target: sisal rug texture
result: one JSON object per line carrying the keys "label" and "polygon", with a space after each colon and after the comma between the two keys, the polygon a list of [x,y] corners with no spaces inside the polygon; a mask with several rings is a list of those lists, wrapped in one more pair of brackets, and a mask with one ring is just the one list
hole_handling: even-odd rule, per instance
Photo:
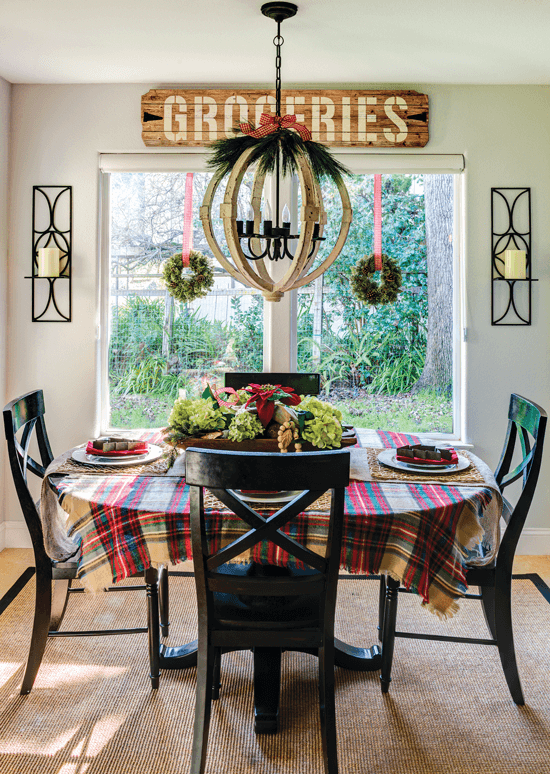
{"label": "sisal rug texture", "polygon": [[[496,648],[397,639],[390,694],[381,696],[378,673],[359,673],[336,669],[336,695],[340,773],[353,774],[550,774],[550,605],[529,580],[514,580],[515,629],[526,707],[517,707],[510,698]],[[32,580],[0,618],[0,774],[185,774],[189,769],[194,709],[195,669],[162,673],[159,691],[150,690],[146,635],[50,640],[33,692],[24,698],[18,694],[30,634],[34,589]],[[273,735],[254,735],[251,654],[246,652],[223,656],[221,700],[214,702],[207,768],[208,774],[322,774],[316,659],[312,656],[290,653],[283,654],[280,733]],[[143,625],[146,616],[144,592],[73,595],[63,628]],[[366,646],[376,643],[377,581],[352,579],[339,582],[338,637],[353,644]],[[457,635],[488,636],[481,620],[477,601],[463,602],[460,614],[443,622],[421,608],[417,596],[401,594],[397,627]],[[180,644],[195,637],[196,616],[193,578],[170,577],[171,632],[168,643]]]}

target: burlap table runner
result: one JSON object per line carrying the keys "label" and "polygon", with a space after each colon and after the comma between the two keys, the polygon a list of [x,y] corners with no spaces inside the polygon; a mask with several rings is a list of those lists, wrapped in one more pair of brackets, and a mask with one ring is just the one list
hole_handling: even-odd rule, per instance
{"label": "burlap table runner", "polygon": [[[327,492],[304,510],[309,511],[329,511],[331,504],[331,497],[330,492]],[[263,502],[255,501],[248,503],[252,509],[257,510],[275,511],[282,507],[285,503],[281,502],[265,501]],[[204,497],[205,507],[217,511],[221,511],[226,510],[226,506],[207,490]]]}

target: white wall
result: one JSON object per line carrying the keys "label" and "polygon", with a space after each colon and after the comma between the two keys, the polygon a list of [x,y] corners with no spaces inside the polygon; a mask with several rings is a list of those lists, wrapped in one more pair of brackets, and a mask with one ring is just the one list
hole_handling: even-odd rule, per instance
{"label": "white wall", "polygon": [[[8,267],[8,200],[9,178],[9,151],[11,95],[11,85],[0,77],[0,395],[4,406],[7,393],[6,375],[7,355],[6,351],[7,341],[7,322],[8,316],[7,307]],[[2,441],[0,445],[0,492],[4,492],[4,484],[6,480],[5,461],[5,445]],[[4,539],[4,528],[0,510],[0,547]]]}
{"label": "white wall", "polygon": [[[96,415],[97,235],[98,186],[97,151],[141,151],[140,96],[156,84],[132,85],[13,85],[10,209],[9,336],[7,356],[9,396],[41,386],[44,390],[52,445],[57,453],[87,439],[94,432]],[[466,257],[468,333],[466,407],[468,434],[478,453],[494,468],[501,448],[510,392],[518,391],[550,409],[548,339],[550,304],[548,257],[550,246],[550,127],[550,90],[546,87],[494,87],[387,84],[426,92],[430,98],[430,140],[425,153],[464,153],[466,160]],[[533,291],[533,324],[529,327],[492,327],[490,323],[490,188],[503,186],[530,186],[532,190],[533,248],[533,276],[540,278]],[[73,287],[73,322],[69,324],[32,324],[29,281],[24,279],[30,267],[32,185],[69,184],[74,186]],[[550,553],[550,521],[548,513],[550,450],[546,457],[537,496],[529,518],[524,552]],[[13,495],[8,493],[6,513],[16,514]],[[345,88],[365,86],[352,83]]]}

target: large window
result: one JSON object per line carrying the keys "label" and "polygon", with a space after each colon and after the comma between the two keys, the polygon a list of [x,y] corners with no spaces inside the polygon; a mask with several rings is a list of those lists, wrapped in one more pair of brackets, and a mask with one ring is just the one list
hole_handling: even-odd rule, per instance
{"label": "large window", "polygon": [[[206,297],[187,303],[178,302],[167,292],[162,279],[162,265],[165,260],[182,249],[186,173],[160,172],[112,172],[108,177],[110,210],[109,221],[108,302],[108,325],[106,426],[117,428],[156,427],[165,425],[173,401],[183,391],[190,397],[198,397],[208,382],[218,381],[224,369],[262,370],[263,306],[261,294],[238,283],[212,258],[216,284]],[[210,173],[196,172],[193,176],[193,249],[211,256],[199,219],[199,208],[211,177]],[[244,198],[250,182],[245,180],[243,186]]]}
{"label": "large window", "polygon": [[[382,174],[382,251],[399,265],[402,275],[402,286],[396,302],[388,305],[369,305],[355,297],[350,282],[351,271],[362,257],[373,253],[374,175],[358,173],[346,182],[355,216],[344,249],[330,269],[310,285],[300,290],[298,297],[298,362],[300,369],[321,371],[326,398],[339,406],[347,421],[361,427],[381,427],[412,432],[453,433],[454,325],[454,183],[451,174]],[[339,225],[338,207],[328,207],[327,245],[334,243]],[[325,199],[332,204],[330,187],[326,186]],[[330,247],[320,251],[322,257]]]}
{"label": "large window", "polygon": [[[284,304],[265,304],[260,293],[237,283],[214,260],[216,285],[207,297],[184,305],[168,296],[161,279],[162,261],[181,249],[186,171],[193,171],[193,248],[210,255],[197,213],[211,174],[204,172],[203,156],[145,154],[134,157],[108,156],[103,168],[103,315],[102,358],[103,428],[148,427],[165,425],[173,399],[184,389],[189,396],[199,394],[207,381],[220,383],[223,370],[281,370],[320,371],[325,398],[340,406],[347,421],[359,426],[460,436],[460,341],[461,321],[459,255],[460,216],[459,175],[462,157],[415,157],[377,157],[379,169],[373,170],[373,157],[358,153],[343,158],[354,173],[347,183],[355,215],[345,248],[331,268],[313,283],[289,294]],[[358,301],[350,290],[350,272],[358,259],[373,252],[373,171],[382,172],[382,251],[398,261],[403,275],[402,290],[395,305],[371,307]],[[338,232],[339,206],[335,190],[327,183],[323,191],[328,218],[324,251],[330,250]],[[242,194],[244,212],[251,181],[245,179]],[[296,217],[300,201],[296,192],[289,197]],[[219,242],[223,244],[221,220],[213,225],[221,230]]]}

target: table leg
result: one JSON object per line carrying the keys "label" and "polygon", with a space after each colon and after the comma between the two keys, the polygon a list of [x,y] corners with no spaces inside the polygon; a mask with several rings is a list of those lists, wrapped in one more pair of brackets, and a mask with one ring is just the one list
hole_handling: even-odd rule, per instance
{"label": "table leg", "polygon": [[185,669],[197,665],[197,656],[198,640],[194,640],[182,646],[168,647],[164,645],[160,646],[159,660],[161,669]]}
{"label": "table leg", "polygon": [[363,648],[352,646],[335,638],[335,665],[347,669],[358,671],[378,671],[381,667],[381,648],[376,644],[368,648]]}
{"label": "table leg", "polygon": [[255,733],[276,733],[278,728],[281,664],[281,648],[254,647],[254,693],[255,715]]}

